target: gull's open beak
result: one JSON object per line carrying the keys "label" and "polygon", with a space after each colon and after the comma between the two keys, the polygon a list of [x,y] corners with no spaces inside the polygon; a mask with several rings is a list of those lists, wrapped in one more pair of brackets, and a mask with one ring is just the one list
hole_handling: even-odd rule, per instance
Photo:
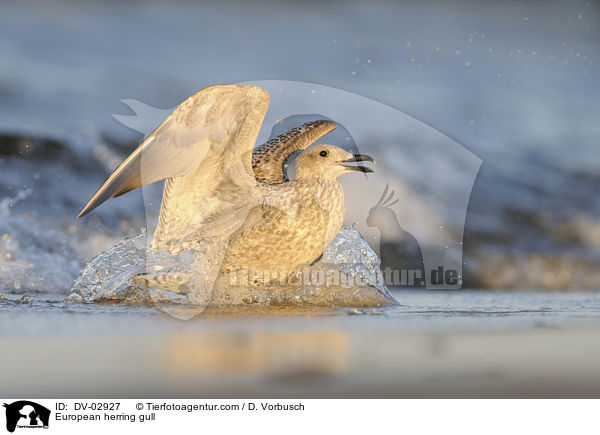
{"label": "gull's open beak", "polygon": [[371,157],[367,155],[361,154],[354,154],[352,158],[340,162],[343,167],[349,170],[367,173],[373,173],[374,171],[370,168],[361,165],[357,166],[343,164],[345,163],[349,163],[369,161],[375,164],[375,160]]}

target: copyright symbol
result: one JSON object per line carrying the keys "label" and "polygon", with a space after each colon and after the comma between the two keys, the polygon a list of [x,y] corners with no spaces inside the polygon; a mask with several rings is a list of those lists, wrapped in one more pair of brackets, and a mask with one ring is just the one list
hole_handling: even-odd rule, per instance
{"label": "copyright symbol", "polygon": [[144,405],[142,404],[144,403],[137,403],[136,405],[136,409],[139,410],[143,410]]}

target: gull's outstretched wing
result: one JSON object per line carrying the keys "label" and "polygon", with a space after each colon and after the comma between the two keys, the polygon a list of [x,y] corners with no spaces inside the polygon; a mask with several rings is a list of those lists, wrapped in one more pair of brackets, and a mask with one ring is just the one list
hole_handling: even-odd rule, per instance
{"label": "gull's outstretched wing", "polygon": [[205,219],[210,216],[212,222],[219,222],[219,228],[211,228],[213,233],[226,232],[246,215],[241,216],[251,202],[256,199],[256,184],[251,165],[251,154],[269,103],[269,94],[260,87],[245,85],[220,85],[201,90],[178,106],[111,175],[82,210],[79,216],[85,215],[108,199],[160,180],[166,179],[159,221],[153,243],[154,248],[170,250],[187,237],[190,231],[200,229]]}
{"label": "gull's outstretched wing", "polygon": [[285,175],[283,167],[287,157],[297,151],[305,149],[317,140],[335,129],[338,125],[332,121],[324,120],[318,120],[305,123],[282,134],[274,138],[254,149],[252,159],[252,166],[257,180],[264,183],[275,184],[283,182]]}

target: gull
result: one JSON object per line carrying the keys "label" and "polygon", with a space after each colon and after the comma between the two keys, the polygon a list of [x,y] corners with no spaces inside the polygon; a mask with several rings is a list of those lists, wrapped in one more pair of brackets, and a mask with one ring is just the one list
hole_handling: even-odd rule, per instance
{"label": "gull", "polygon": [[[352,172],[371,173],[371,169],[355,162],[374,161],[370,156],[353,154],[337,146],[325,144],[309,145],[337,127],[333,121],[322,120],[306,123],[275,138],[255,149],[255,143],[270,101],[269,93],[260,87],[249,85],[218,85],[203,89],[180,104],[114,171],[80,212],[78,217],[84,216],[107,200],[143,186],[165,179],[161,208],[151,247],[155,250],[175,254],[204,244],[213,257],[204,260],[206,267],[217,265],[218,272],[229,272],[242,269],[291,271],[317,262],[324,250],[342,227],[345,213],[343,189],[336,179],[341,175]],[[290,157],[299,152],[294,180],[288,180],[285,168]],[[152,281],[161,288],[181,286],[168,284],[169,278]],[[211,283],[217,278],[214,273],[204,278]]]}

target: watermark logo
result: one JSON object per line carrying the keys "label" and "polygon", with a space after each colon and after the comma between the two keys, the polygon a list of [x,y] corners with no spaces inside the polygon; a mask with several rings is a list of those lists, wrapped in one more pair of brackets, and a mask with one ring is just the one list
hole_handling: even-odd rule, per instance
{"label": "watermark logo", "polygon": [[35,402],[22,400],[8,404],[4,403],[6,418],[6,427],[7,431],[12,433],[17,429],[39,429],[41,428],[48,429],[50,416],[51,411],[45,407]]}
{"label": "watermark logo", "polygon": [[[270,104],[258,134],[257,145],[292,133],[291,130],[308,122],[334,121],[337,128],[318,140],[316,144],[330,144],[343,148],[356,156],[371,155],[377,162],[374,174],[340,177],[345,199],[345,226],[352,225],[381,261],[379,271],[369,278],[379,284],[408,287],[457,289],[462,285],[462,243],[466,213],[471,191],[482,161],[467,149],[428,125],[396,109],[371,99],[335,88],[309,83],[286,81],[258,81],[244,84],[259,86],[270,94]],[[139,169],[145,205],[149,253],[153,250],[152,240],[161,242],[160,221],[163,228],[180,227],[174,249],[169,239],[165,244],[166,250],[178,257],[188,250],[194,251],[187,263],[195,265],[191,274],[181,273],[175,265],[155,264],[148,259],[144,279],[147,287],[170,291],[196,294],[195,304],[202,307],[211,300],[222,263],[227,258],[229,237],[239,228],[247,229],[263,213],[286,217],[280,222],[293,222],[304,208],[276,210],[277,204],[247,204],[242,201],[255,196],[244,194],[244,189],[252,189],[243,181],[240,158],[228,147],[218,156],[203,154],[218,151],[205,136],[219,139],[225,132],[211,132],[211,124],[204,124],[196,130],[177,129],[190,107],[188,101],[169,117],[173,109],[157,109],[135,100],[123,100],[133,111],[134,115],[114,115],[119,122],[146,135],[152,134],[141,157]],[[184,182],[170,187],[169,198],[182,194],[181,205],[168,216],[161,216],[162,186],[153,182],[172,175],[161,173],[164,145],[171,143],[175,154],[167,158],[176,161],[176,173],[190,174],[199,163],[200,155],[219,164],[221,169],[199,184],[201,190],[216,186],[203,204],[198,200],[197,190],[186,191]],[[290,276],[256,260],[244,270],[237,270],[230,284],[282,282]],[[342,269],[328,274],[300,274],[303,284],[310,285],[332,282],[350,286],[356,285],[356,277]],[[317,204],[312,211],[330,225],[333,221],[328,203]],[[286,179],[294,180],[295,165],[286,160]],[[198,138],[187,133],[204,135],[203,149],[194,148]],[[192,201],[201,208],[190,215],[189,205]],[[311,261],[318,264],[320,252],[311,252]],[[328,229],[320,225],[306,237]],[[274,245],[272,250],[293,248],[283,244]],[[341,266],[349,262],[336,258],[335,264]],[[171,120],[154,130],[165,118]]]}

